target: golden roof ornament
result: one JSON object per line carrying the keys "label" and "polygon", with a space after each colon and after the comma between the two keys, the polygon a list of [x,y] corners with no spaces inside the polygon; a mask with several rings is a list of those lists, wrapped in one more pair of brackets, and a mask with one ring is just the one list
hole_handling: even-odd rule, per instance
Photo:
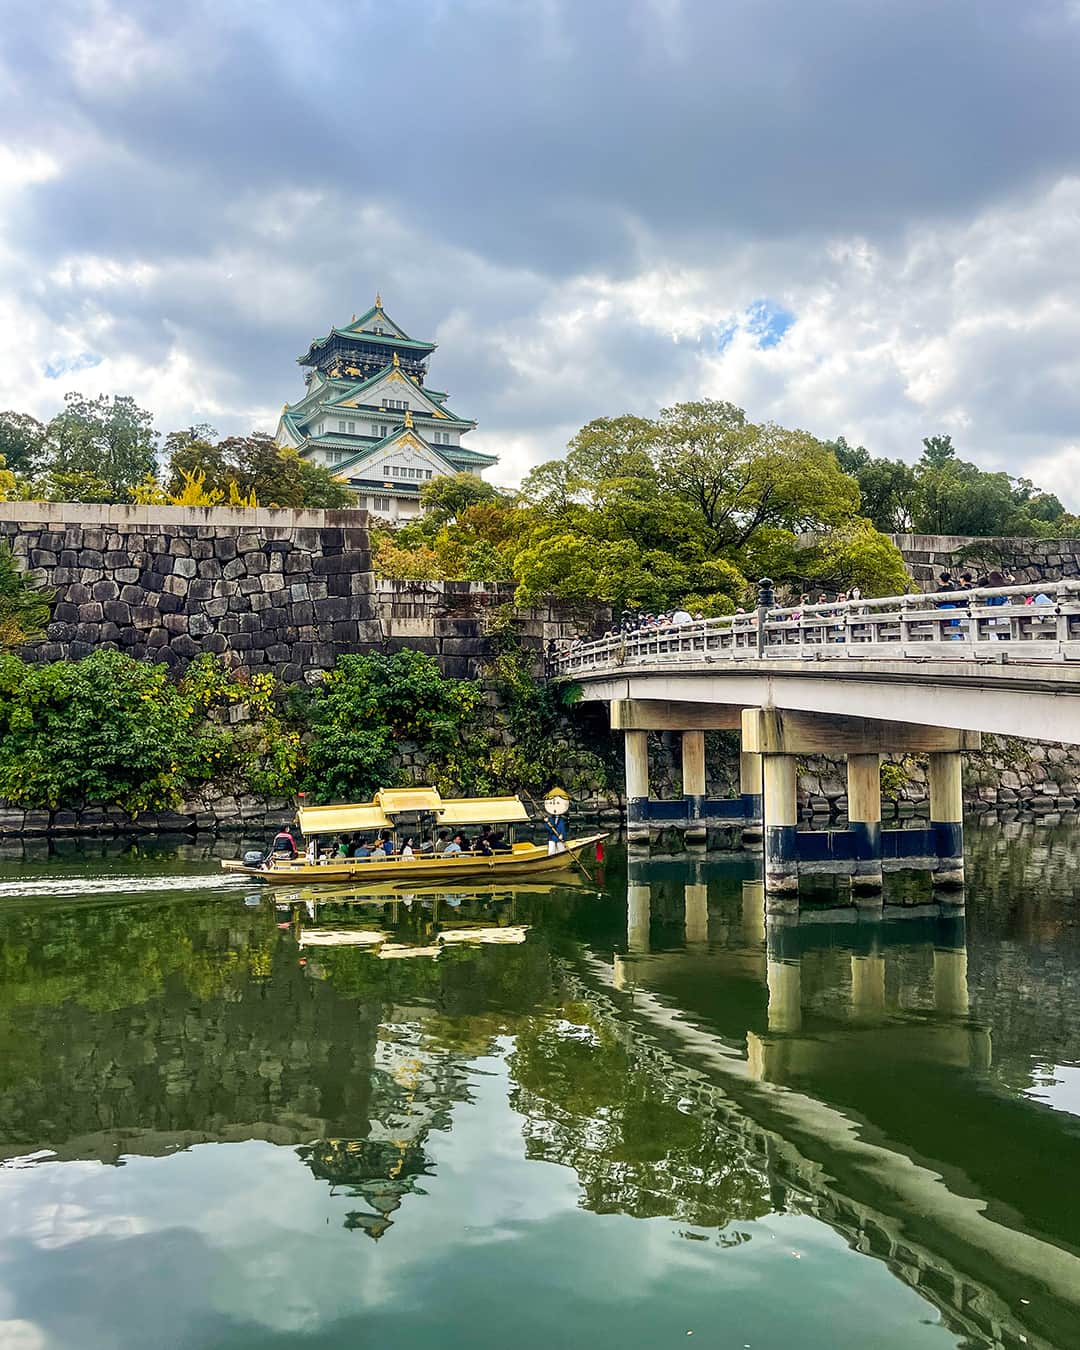
{"label": "golden roof ornament", "polygon": [[394,351],[393,355],[393,359],[392,363],[394,367],[400,367],[400,360],[398,352]]}
{"label": "golden roof ornament", "polygon": [[375,309],[382,309],[382,303],[381,294],[377,291],[375,299]]}
{"label": "golden roof ornament", "polygon": [[406,409],[405,414],[405,419],[404,424],[407,429],[413,429],[413,422],[411,409]]}

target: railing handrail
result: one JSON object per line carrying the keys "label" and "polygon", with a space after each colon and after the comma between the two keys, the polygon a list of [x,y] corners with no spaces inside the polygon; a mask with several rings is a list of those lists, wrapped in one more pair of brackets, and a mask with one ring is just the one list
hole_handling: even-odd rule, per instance
{"label": "railing handrail", "polygon": [[[870,655],[865,649],[917,647],[918,652],[894,651],[888,654],[923,659],[932,654],[967,661],[991,648],[1003,657],[1022,642],[1028,659],[1080,659],[1080,578],[1031,584],[817,602],[804,605],[768,606],[767,611],[752,611],[616,633],[553,655],[552,673],[654,657],[659,662],[700,654],[709,659],[812,655],[817,659]],[[758,639],[759,612],[767,612],[760,645]],[[1043,594],[1049,603],[1028,604],[1027,597]]]}

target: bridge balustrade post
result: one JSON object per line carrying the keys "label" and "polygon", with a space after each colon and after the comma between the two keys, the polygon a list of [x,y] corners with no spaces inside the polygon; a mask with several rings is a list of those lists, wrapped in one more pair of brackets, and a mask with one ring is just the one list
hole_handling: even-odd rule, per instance
{"label": "bridge balustrade post", "polygon": [[930,752],[928,759],[931,828],[934,833],[936,862],[933,871],[933,882],[936,887],[944,889],[962,888],[964,884],[962,771],[962,753],[958,751]]}
{"label": "bridge balustrade post", "polygon": [[784,909],[784,899],[797,901],[799,884],[796,840],[797,814],[796,761],[794,755],[766,754],[762,756],[763,774],[764,876],[766,897],[781,902],[779,908]]}
{"label": "bridge balustrade post", "polygon": [[700,730],[683,730],[682,735],[682,784],[687,806],[687,824],[684,834],[684,841],[687,846],[704,846],[706,842],[705,807],[706,781],[705,758],[705,732]]}
{"label": "bridge balustrade post", "polygon": [[699,946],[708,943],[708,886],[703,880],[685,883],[684,894],[684,921],[685,941],[688,946]]}
{"label": "bridge balustrade post", "polygon": [[629,730],[624,732],[625,769],[627,808],[627,836],[630,846],[649,844],[648,807],[649,792],[648,733],[642,730]]}
{"label": "bridge balustrade post", "polygon": [[851,887],[854,898],[871,896],[875,904],[883,888],[881,821],[880,757],[877,753],[870,754],[848,753],[847,760],[848,816],[850,829],[854,837],[854,868],[851,879]]}

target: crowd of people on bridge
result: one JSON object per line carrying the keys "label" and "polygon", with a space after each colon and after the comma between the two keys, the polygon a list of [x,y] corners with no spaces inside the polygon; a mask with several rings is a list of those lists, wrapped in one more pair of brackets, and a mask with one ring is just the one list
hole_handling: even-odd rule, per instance
{"label": "crowd of people on bridge", "polygon": [[[597,637],[576,636],[568,642],[549,641],[546,650],[547,663],[552,666],[559,657],[573,653],[590,641],[607,641],[634,636],[674,633],[691,625],[705,622],[705,615],[677,607],[661,612],[623,611],[618,623]],[[861,590],[858,586],[830,595],[825,592],[801,594],[797,600],[778,606],[787,618],[798,620],[804,617],[821,620],[863,613],[865,608]],[[965,592],[1000,589],[1016,585],[1016,578],[1010,573],[994,569],[982,576],[968,570],[955,574],[943,570],[939,575],[934,593],[943,596],[937,608],[965,610],[971,603],[962,597]],[[979,603],[991,607],[1009,604],[1041,605],[1053,603],[1051,596],[1041,589],[1028,595],[1009,597],[1001,594],[981,597]],[[756,628],[758,620],[756,611],[737,608],[730,617],[732,627]],[[952,637],[960,637],[965,621],[959,616],[950,625]],[[1003,619],[998,637],[1005,640],[1007,621]],[[843,643],[844,637],[838,636],[830,640]]]}

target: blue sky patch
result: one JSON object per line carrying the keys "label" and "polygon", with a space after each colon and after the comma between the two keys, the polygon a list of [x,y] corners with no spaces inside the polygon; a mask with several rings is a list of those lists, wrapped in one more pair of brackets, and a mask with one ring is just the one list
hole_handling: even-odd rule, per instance
{"label": "blue sky patch", "polygon": [[767,299],[758,299],[749,305],[745,313],[746,330],[757,337],[757,345],[761,350],[777,346],[795,321],[795,314]]}
{"label": "blue sky patch", "polygon": [[89,353],[81,353],[73,357],[60,358],[45,364],[43,368],[45,376],[50,379],[57,379],[65,375],[98,366],[103,361],[101,356]]}

